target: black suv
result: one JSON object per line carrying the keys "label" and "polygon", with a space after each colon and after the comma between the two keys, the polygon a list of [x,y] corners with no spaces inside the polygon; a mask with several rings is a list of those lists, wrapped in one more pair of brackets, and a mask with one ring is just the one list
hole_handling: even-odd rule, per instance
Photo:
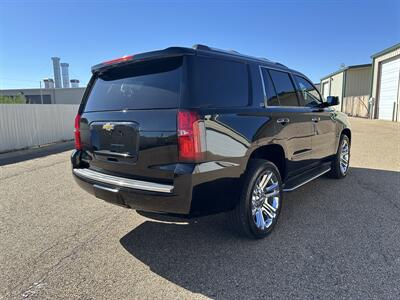
{"label": "black suv", "polygon": [[142,211],[191,216],[230,210],[238,231],[252,238],[264,238],[273,228],[281,211],[283,195],[328,172],[335,178],[345,178],[349,166],[351,133],[346,116],[330,107],[339,104],[337,97],[329,97],[325,100],[307,77],[279,63],[200,45],[190,48],[173,47],[162,50],[127,56],[97,65],[92,68],[93,75],[86,90],[75,121],[75,136],[76,148],[71,157],[74,177],[80,186],[97,197],[112,203]]}

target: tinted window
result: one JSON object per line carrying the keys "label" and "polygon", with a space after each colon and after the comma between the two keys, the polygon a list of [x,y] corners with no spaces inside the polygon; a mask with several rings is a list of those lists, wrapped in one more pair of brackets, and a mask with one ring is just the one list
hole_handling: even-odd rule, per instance
{"label": "tinted window", "polygon": [[49,95],[25,95],[26,103],[33,104],[41,104],[43,99],[43,104],[51,104],[51,96]]}
{"label": "tinted window", "polygon": [[182,58],[175,59],[134,64],[129,65],[112,69],[101,74],[96,79],[85,106],[85,111],[96,111],[153,108],[178,108],[179,102],[182,73]]}
{"label": "tinted window", "polygon": [[276,92],[269,74],[267,70],[268,69],[262,68],[261,67],[264,84],[264,88],[266,96],[266,102],[267,106],[279,106],[279,103]]}
{"label": "tinted window", "polygon": [[320,95],[319,95],[318,91],[314,88],[312,84],[304,78],[299,76],[294,76],[298,86],[298,88],[302,95],[305,103],[305,106],[317,106],[321,101]]}
{"label": "tinted window", "polygon": [[194,57],[192,61],[191,94],[190,105],[194,107],[221,107],[248,106],[248,77],[247,66],[242,63],[230,61],[215,59],[200,57]]}
{"label": "tinted window", "polygon": [[272,79],[277,93],[278,95],[279,101],[281,106],[299,106],[298,101],[295,89],[288,73],[274,70],[269,70]]}

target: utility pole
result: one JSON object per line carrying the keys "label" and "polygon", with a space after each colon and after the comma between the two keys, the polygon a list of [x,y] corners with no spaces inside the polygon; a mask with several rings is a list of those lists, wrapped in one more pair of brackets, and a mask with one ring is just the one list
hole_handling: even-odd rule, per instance
{"label": "utility pole", "polygon": [[40,92],[41,100],[41,104],[43,104],[43,97],[42,88],[42,84],[40,80],[39,84],[40,82]]}

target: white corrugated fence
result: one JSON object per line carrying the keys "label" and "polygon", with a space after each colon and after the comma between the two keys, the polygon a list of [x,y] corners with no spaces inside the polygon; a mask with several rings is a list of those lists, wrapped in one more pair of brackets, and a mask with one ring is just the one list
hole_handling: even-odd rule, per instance
{"label": "white corrugated fence", "polygon": [[80,105],[44,104],[0,104],[0,153],[8,151],[20,149],[73,139],[74,119]]}

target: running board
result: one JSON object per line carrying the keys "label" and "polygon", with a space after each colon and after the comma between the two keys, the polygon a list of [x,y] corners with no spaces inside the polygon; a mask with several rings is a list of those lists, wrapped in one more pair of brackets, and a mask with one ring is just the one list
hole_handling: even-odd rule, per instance
{"label": "running board", "polygon": [[331,170],[330,163],[329,166],[324,165],[312,170],[308,171],[305,173],[292,179],[285,183],[283,190],[283,192],[289,192],[293,191],[302,186],[323,175]]}

